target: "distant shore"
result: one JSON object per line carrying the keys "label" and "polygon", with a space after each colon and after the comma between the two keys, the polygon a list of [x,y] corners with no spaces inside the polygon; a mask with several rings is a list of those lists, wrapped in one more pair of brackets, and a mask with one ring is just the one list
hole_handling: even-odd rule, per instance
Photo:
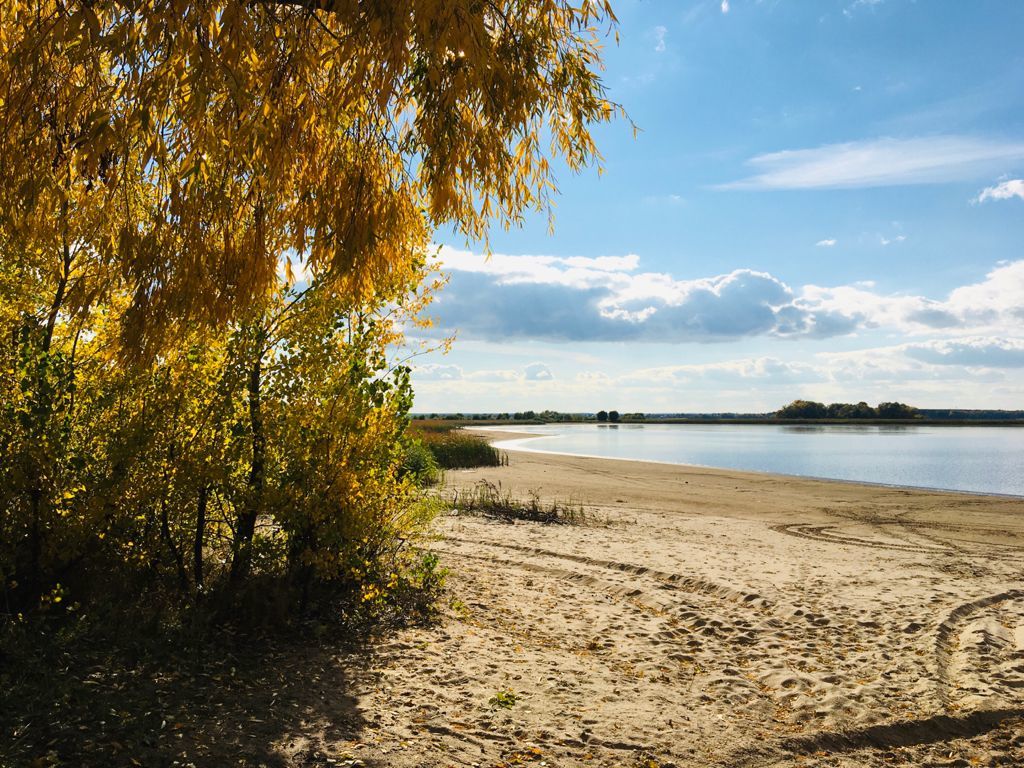
{"label": "distant shore", "polygon": [[[963,427],[977,426],[988,427],[1024,427],[1024,419],[947,419],[933,418],[911,419],[781,419],[770,416],[758,417],[739,416],[731,417],[702,416],[698,417],[656,417],[641,419],[623,419],[602,422],[594,419],[567,419],[559,420],[525,419],[515,420],[450,418],[469,428],[480,426],[513,428],[518,425],[559,424],[604,424],[608,426],[621,425],[669,424],[701,424],[705,425],[720,424],[810,426],[848,425],[853,426],[940,426]],[[450,420],[448,416],[428,420]]]}

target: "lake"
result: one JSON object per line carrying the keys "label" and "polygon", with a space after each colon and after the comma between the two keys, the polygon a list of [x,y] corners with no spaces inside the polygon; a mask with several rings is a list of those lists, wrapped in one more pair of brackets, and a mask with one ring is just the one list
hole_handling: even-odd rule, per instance
{"label": "lake", "polygon": [[552,424],[507,427],[539,436],[498,442],[498,448],[596,457],[653,461],[902,486],[1024,496],[1024,427],[981,427],[829,425],[643,425]]}

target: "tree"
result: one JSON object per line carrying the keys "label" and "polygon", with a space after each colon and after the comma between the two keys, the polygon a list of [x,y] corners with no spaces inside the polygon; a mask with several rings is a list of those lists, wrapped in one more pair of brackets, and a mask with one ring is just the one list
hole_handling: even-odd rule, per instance
{"label": "tree", "polygon": [[816,401],[795,400],[775,413],[776,418],[787,419],[820,419],[827,417],[827,410],[825,405]]}
{"label": "tree", "polygon": [[609,417],[608,412],[602,410],[597,412],[596,416],[597,422],[607,422]]}
{"label": "tree", "polygon": [[854,406],[851,414],[851,418],[864,419],[869,419],[873,418],[877,415],[874,409],[865,402],[861,401]]}
{"label": "tree", "polygon": [[[50,266],[70,247],[90,249],[124,279],[128,304],[121,318],[131,349],[158,350],[174,327],[239,319],[274,290],[281,260],[294,259],[321,277],[325,289],[352,299],[373,300],[382,282],[410,280],[429,243],[429,227],[447,222],[471,238],[485,238],[489,223],[518,224],[527,208],[550,209],[554,157],[576,170],[599,157],[588,128],[615,115],[599,76],[599,26],[615,22],[607,2],[555,0],[539,5],[513,0],[358,4],[355,0],[91,0],[31,0],[0,4],[0,158],[0,238],[23,254],[39,252]],[[95,300],[98,282],[77,299]]]}
{"label": "tree", "polygon": [[917,417],[917,410],[911,406],[898,402],[881,402],[877,407],[877,413],[879,418],[886,419],[912,419]]}
{"label": "tree", "polygon": [[8,609],[60,600],[60,590],[121,589],[135,597],[154,584],[196,598],[218,584],[237,586],[251,575],[286,579],[306,593],[316,581],[342,580],[371,597],[396,580],[403,542],[420,518],[410,484],[401,474],[402,440],[411,394],[398,345],[438,284],[428,279],[431,229],[444,222],[471,238],[485,238],[489,224],[516,225],[529,209],[549,210],[556,160],[575,170],[599,159],[589,128],[615,115],[599,77],[599,27],[615,19],[605,3],[413,0],[407,3],[361,3],[349,0],[28,0],[0,4],[0,418],[0,576]]}
{"label": "tree", "polygon": [[614,410],[608,412],[608,421],[613,422],[618,422],[620,419],[620,415],[618,411]]}

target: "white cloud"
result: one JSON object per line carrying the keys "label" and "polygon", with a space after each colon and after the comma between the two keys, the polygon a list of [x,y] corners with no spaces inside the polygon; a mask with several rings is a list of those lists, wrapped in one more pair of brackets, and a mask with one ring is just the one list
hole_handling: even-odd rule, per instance
{"label": "white cloud", "polygon": [[865,7],[872,8],[881,4],[885,0],[855,0],[853,3],[843,10],[843,14],[848,18],[852,17],[854,12],[859,8]]}
{"label": "white cloud", "polygon": [[779,190],[876,187],[950,182],[975,179],[1007,164],[1024,161],[1024,142],[1010,142],[962,136],[935,136],[907,139],[886,138],[821,146],[817,148],[779,151],[754,157],[749,162],[758,172],[747,178],[718,186],[728,190]]}
{"label": "white cloud", "polygon": [[986,188],[975,198],[974,202],[980,203],[990,200],[1006,200],[1015,197],[1024,200],[1024,179],[1012,179],[991,187]]}
{"label": "white cloud", "polygon": [[968,324],[979,326],[1002,326],[1019,329],[1024,321],[1024,260],[1000,265],[987,274],[986,279],[979,283],[958,288],[951,292],[946,304],[948,310]]}
{"label": "white cloud", "polygon": [[882,246],[887,246],[894,243],[901,243],[906,240],[906,236],[901,234],[894,236],[892,239],[888,238],[883,235],[879,235],[879,241]]}
{"label": "white cloud", "polygon": [[527,381],[551,381],[555,378],[551,370],[546,364],[539,362],[535,362],[526,366],[524,370],[524,379]]}
{"label": "white cloud", "polygon": [[665,26],[660,25],[653,28],[653,35],[655,42],[654,50],[657,52],[664,52],[666,49],[666,38],[668,30]]}
{"label": "white cloud", "polygon": [[837,244],[837,240],[833,238],[829,239],[825,239],[819,240],[816,244],[817,247],[833,247]]}
{"label": "white cloud", "polygon": [[422,363],[413,367],[413,376],[417,382],[519,383],[530,381],[553,381],[555,377],[549,366],[541,362],[535,362],[524,366],[521,370],[503,369],[483,369],[470,372],[466,372],[462,366],[448,364]]}
{"label": "white cloud", "polygon": [[983,337],[970,337],[968,338],[935,340],[905,345],[904,352],[910,358],[935,365],[960,365],[975,368],[1017,368],[1024,367],[1024,339],[1018,338]]}
{"label": "white cloud", "polygon": [[414,373],[417,379],[425,381],[456,381],[463,379],[463,369],[455,365],[433,364],[423,364],[414,367]]}
{"label": "white cloud", "polygon": [[729,0],[721,0],[720,8],[722,14],[728,14],[730,11],[730,4]]}
{"label": "white cloud", "polygon": [[846,335],[876,329],[925,336],[938,331],[959,336],[1012,332],[1024,323],[1024,260],[998,265],[980,282],[956,288],[945,297],[881,293],[871,281],[835,286],[806,285],[795,289],[772,274],[746,269],[703,278],[677,279],[668,274],[641,271],[638,256],[595,258],[576,257],[512,256],[496,254],[491,260],[443,247],[441,256],[452,277],[432,307],[439,333],[461,332],[462,338],[499,340],[528,339],[551,341],[642,341],[675,343],[728,341],[747,337],[818,338]]}
{"label": "white cloud", "polygon": [[581,383],[604,384],[608,383],[612,381],[611,377],[606,373],[599,371],[591,371],[582,371],[576,375],[576,381]]}
{"label": "white cloud", "polygon": [[478,382],[502,382],[519,381],[524,377],[521,372],[513,370],[481,370],[465,375],[466,380]]}
{"label": "white cloud", "polygon": [[681,206],[686,204],[686,198],[678,194],[671,193],[660,195],[647,195],[641,199],[645,204],[658,205]]}
{"label": "white cloud", "polygon": [[714,363],[661,366],[635,370],[618,378],[615,383],[628,386],[645,386],[658,385],[667,386],[690,385],[702,383],[737,384],[742,382],[761,381],[788,382],[820,380],[823,376],[813,365],[796,362],[788,362],[772,357],[746,358]]}
{"label": "white cloud", "polygon": [[1024,338],[1011,336],[933,339],[843,352],[818,353],[805,359],[785,359],[790,354],[742,357],[722,361],[625,369],[613,376],[591,368],[554,384],[543,378],[526,387],[520,371],[505,379],[492,379],[486,371],[467,373],[460,381],[416,380],[417,410],[450,410],[457,401],[461,410],[500,411],[551,408],[570,411],[593,410],[613,402],[620,411],[668,412],[691,411],[768,411],[799,397],[828,402],[876,402],[899,400],[921,407],[1018,407],[1024,395],[1024,382],[1020,373],[1024,364]]}

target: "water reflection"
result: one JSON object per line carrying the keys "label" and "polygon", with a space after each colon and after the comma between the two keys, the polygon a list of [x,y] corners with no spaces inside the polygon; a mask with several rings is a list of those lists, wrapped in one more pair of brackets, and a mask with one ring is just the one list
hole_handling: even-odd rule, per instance
{"label": "water reflection", "polygon": [[893,424],[842,424],[838,425],[812,424],[787,424],[780,426],[782,431],[788,433],[889,433],[897,434],[906,433],[912,433],[920,428],[915,425]]}

